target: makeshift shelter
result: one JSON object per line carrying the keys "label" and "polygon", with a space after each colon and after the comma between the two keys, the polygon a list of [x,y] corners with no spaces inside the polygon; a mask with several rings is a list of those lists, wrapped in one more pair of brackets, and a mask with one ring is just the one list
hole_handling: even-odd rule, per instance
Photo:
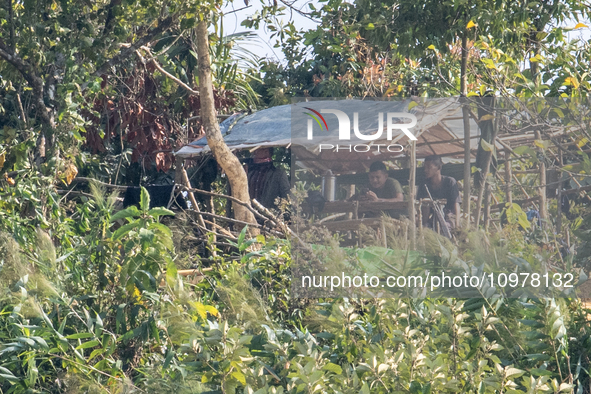
{"label": "makeshift shelter", "polygon": [[[429,155],[436,154],[449,159],[463,159],[464,128],[461,119],[461,109],[457,98],[430,100],[428,106],[412,106],[415,102],[410,100],[400,101],[346,100],[332,100],[312,101],[274,107],[249,114],[236,114],[221,123],[220,127],[226,143],[231,150],[254,149],[261,147],[291,147],[295,154],[298,166],[302,168],[330,169],[336,173],[364,172],[373,161],[399,159],[407,156],[404,151],[399,153],[385,152],[378,154],[373,150],[364,154],[355,153],[354,160],[344,152],[319,152],[313,148],[321,143],[335,140],[325,133],[318,133],[319,139],[314,141],[314,146],[303,138],[302,131],[297,129],[293,119],[298,112],[304,112],[306,107],[320,111],[325,108],[338,108],[345,112],[359,112],[359,126],[361,134],[373,134],[378,127],[376,112],[407,112],[409,105],[418,118],[417,124],[412,130],[417,137],[417,158],[423,158]],[[176,155],[182,158],[188,158],[208,152],[207,141],[204,137],[181,148]],[[479,132],[476,120],[470,119],[470,126],[471,149],[477,149]],[[338,119],[333,116],[325,116],[328,130],[338,129]],[[391,143],[384,138],[372,141],[373,145]],[[351,144],[367,142],[358,140],[351,140]]]}
{"label": "makeshift shelter", "polygon": [[[433,154],[441,156],[445,163],[442,173],[460,180],[472,172],[473,166],[483,169],[485,175],[491,166],[491,149],[493,145],[499,163],[517,159],[522,160],[523,150],[515,153],[515,147],[527,147],[529,157],[543,154],[546,144],[555,144],[560,140],[568,142],[574,127],[581,129],[587,122],[568,120],[579,110],[583,112],[577,116],[587,120],[589,106],[568,101],[539,101],[523,102],[495,99],[494,109],[486,106],[493,98],[465,98],[454,97],[439,99],[410,99],[398,101],[364,100],[313,100],[275,107],[249,114],[235,114],[220,124],[227,145],[233,150],[252,150],[262,147],[289,147],[292,151],[293,167],[311,170],[318,175],[326,175],[329,168],[336,177],[336,184],[359,184],[365,181],[365,174],[371,163],[378,160],[390,161],[398,160],[402,168],[390,173],[402,183],[415,184],[421,182],[421,168],[416,169],[416,161]],[[349,114],[358,113],[359,134],[368,136],[380,131],[376,113],[412,113],[418,121],[410,130],[417,138],[412,144],[402,132],[388,142],[385,134],[373,141],[353,136],[347,144],[364,144],[372,147],[366,152],[356,151],[354,155],[346,149],[334,150],[318,148],[322,143],[335,144],[335,136],[329,134],[339,128],[339,121],[332,113],[323,117],[324,126],[314,127],[314,141],[306,139],[308,119],[305,111],[319,112],[333,108]],[[511,165],[505,165],[506,170],[502,180],[506,189],[507,202],[512,202],[512,187],[527,198],[523,202],[539,200],[541,217],[546,218],[546,163],[541,159],[538,169],[527,170],[539,174],[537,197],[530,197],[511,170]],[[182,159],[200,155],[209,151],[206,139],[202,138],[180,149],[175,155]],[[464,201],[469,204],[471,196],[478,195],[476,218],[480,217],[479,210],[484,198],[485,210],[504,207],[505,203],[494,200],[491,207],[483,195],[484,188],[477,186],[478,190],[474,193],[464,187]],[[395,152],[372,149],[376,146],[394,144],[403,145],[405,149]],[[580,151],[582,142],[572,140],[571,144]],[[562,164],[558,150],[553,160]],[[476,164],[477,154],[486,159]],[[409,203],[409,216],[415,210]],[[464,206],[463,211],[472,212],[469,206]],[[409,190],[410,202],[415,191]],[[585,190],[580,184],[577,190]],[[501,180],[501,175],[497,173],[496,178]]]}

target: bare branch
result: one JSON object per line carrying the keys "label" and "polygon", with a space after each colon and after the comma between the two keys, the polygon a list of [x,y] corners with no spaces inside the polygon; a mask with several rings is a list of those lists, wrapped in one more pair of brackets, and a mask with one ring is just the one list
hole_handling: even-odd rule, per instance
{"label": "bare branch", "polygon": [[[149,48],[142,46],[141,49],[145,51],[148,55],[148,60],[152,62],[157,69],[167,77],[173,81],[193,95],[199,95],[199,92],[194,90],[179,79],[166,71],[162,67],[156,60],[151,53]],[[138,50],[136,53],[141,57]]]}

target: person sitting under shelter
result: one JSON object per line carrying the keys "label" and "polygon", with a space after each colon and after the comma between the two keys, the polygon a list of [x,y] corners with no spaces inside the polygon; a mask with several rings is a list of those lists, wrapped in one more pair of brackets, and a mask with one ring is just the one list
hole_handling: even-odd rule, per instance
{"label": "person sitting under shelter", "polygon": [[[366,187],[362,188],[360,192],[351,197],[349,200],[369,201],[380,202],[398,202],[404,200],[403,191],[399,182],[395,179],[389,177],[387,169],[384,163],[380,161],[378,161],[371,164],[368,175],[369,183]],[[391,216],[396,214],[392,211],[384,212]],[[368,217],[375,216],[366,214],[365,216]]]}
{"label": "person sitting under shelter", "polygon": [[[459,227],[461,197],[456,179],[441,174],[441,170],[443,163],[440,157],[436,155],[432,155],[425,158],[424,166],[425,182],[419,186],[417,195],[417,199],[430,199],[429,192],[433,200],[446,200],[446,204],[443,210],[445,220],[449,228]],[[422,207],[422,212],[423,225],[433,227],[434,220],[431,216],[432,210],[430,205],[424,204]]]}
{"label": "person sitting under shelter", "polygon": [[254,151],[253,160],[248,166],[248,183],[250,198],[255,199],[262,205],[267,208],[277,209],[276,198],[287,199],[290,189],[290,183],[286,172],[281,168],[275,166],[272,161],[272,148],[260,148]]}

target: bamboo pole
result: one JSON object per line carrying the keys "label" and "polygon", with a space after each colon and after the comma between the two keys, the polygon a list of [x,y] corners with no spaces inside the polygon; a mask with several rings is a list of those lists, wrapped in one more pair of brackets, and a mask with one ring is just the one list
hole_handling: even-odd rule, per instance
{"label": "bamboo pole", "polygon": [[491,186],[488,181],[485,183],[484,204],[484,220],[483,222],[484,230],[487,231],[489,226],[490,218],[490,213],[491,191]]}
{"label": "bamboo pole", "polygon": [[464,168],[463,191],[463,210],[465,217],[465,225],[467,230],[470,226],[470,193],[471,183],[470,185],[471,177],[471,158],[470,139],[470,135],[469,112],[465,100],[462,105],[464,133]]}
{"label": "bamboo pole", "polygon": [[415,219],[416,221],[415,207],[416,185],[416,142],[411,140],[410,145],[410,153],[409,157],[410,161],[409,186],[408,207],[410,222],[410,236],[411,250],[416,250],[416,226]]}
{"label": "bamboo pole", "polygon": [[[563,184],[562,180],[563,174],[560,170],[559,175],[559,184],[557,190],[557,211],[556,228],[556,232],[560,238],[562,231],[562,190]],[[561,149],[558,153],[559,157],[559,166],[562,167],[563,163],[562,164],[563,158]]]}
{"label": "bamboo pole", "polygon": [[467,34],[465,31],[462,37],[460,88],[460,93],[462,108],[462,114],[464,134],[464,176],[463,211],[466,216],[465,221],[465,226],[467,230],[470,226],[470,185],[471,169],[470,160],[471,156],[470,143],[471,139],[470,126],[470,113],[467,100],[467,83],[468,41]]}
{"label": "bamboo pole", "polygon": [[[193,205],[194,210],[197,212],[198,218],[199,223],[202,227],[207,228],[203,219],[203,218],[200,213],[200,210],[197,204],[194,194],[189,190],[187,190],[188,195],[192,205]],[[183,183],[188,189],[191,189],[191,185],[186,171],[184,167],[181,167],[181,171],[182,175]]]}
{"label": "bamboo pole", "polygon": [[486,158],[486,162],[483,170],[482,171],[482,179],[479,191],[478,196],[475,213],[476,228],[478,228],[480,223],[480,213],[485,192],[486,187],[489,183],[487,180],[493,155],[493,151],[495,144],[496,134],[493,130],[492,143],[491,141],[492,149],[488,153]]}
{"label": "bamboo pole", "polygon": [[[548,219],[547,205],[546,186],[546,165],[542,157],[539,164],[540,184],[542,187],[539,188],[539,195],[540,205],[539,209],[540,217],[543,221]],[[541,140],[541,134],[539,130],[535,132],[537,140]],[[539,152],[543,153],[543,149],[541,147]]]}
{"label": "bamboo pole", "polygon": [[504,172],[505,183],[506,201],[510,204],[512,204],[512,190],[511,186],[512,180],[512,166],[511,153],[509,149],[505,148],[505,174]]}

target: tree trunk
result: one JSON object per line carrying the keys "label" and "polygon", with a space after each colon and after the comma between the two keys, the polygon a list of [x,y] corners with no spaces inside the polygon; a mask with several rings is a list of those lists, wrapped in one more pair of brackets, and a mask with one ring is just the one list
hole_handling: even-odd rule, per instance
{"label": "tree trunk", "polygon": [[[197,46],[200,102],[200,113],[208,144],[217,162],[227,175],[232,191],[232,196],[243,202],[249,202],[250,198],[248,188],[248,183],[246,174],[239,160],[230,150],[223,139],[217,120],[214,101],[208,38],[207,21],[200,21],[196,29],[198,45]],[[235,218],[243,222],[256,223],[254,216],[248,209],[241,205],[237,204],[233,204],[233,208],[235,213]]]}

